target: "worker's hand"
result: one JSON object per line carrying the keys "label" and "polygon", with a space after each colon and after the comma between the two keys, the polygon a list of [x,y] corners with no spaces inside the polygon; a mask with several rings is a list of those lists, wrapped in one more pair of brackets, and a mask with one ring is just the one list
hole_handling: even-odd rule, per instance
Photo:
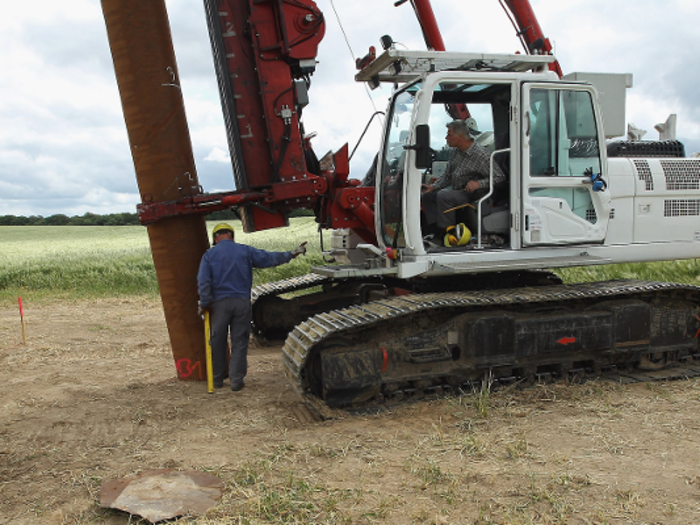
{"label": "worker's hand", "polygon": [[297,247],[291,251],[292,257],[295,258],[299,255],[305,255],[306,253],[306,247],[307,241],[306,241],[302,243]]}
{"label": "worker's hand", "polygon": [[202,307],[200,302],[199,304],[198,302],[198,314],[200,317],[204,317],[204,313],[210,311],[210,307]]}
{"label": "worker's hand", "polygon": [[431,192],[434,190],[434,186],[430,184],[423,184],[421,185],[422,189],[422,192],[425,193]]}
{"label": "worker's hand", "polygon": [[478,181],[474,180],[473,180],[466,184],[465,190],[469,192],[470,193],[472,193],[477,190],[480,189],[480,185]]}

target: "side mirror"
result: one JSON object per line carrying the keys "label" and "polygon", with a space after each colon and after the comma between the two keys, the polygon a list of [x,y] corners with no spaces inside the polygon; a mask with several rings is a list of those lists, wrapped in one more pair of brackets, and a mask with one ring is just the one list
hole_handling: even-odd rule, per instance
{"label": "side mirror", "polygon": [[430,146],[430,128],[428,124],[421,124],[416,126],[415,133],[416,144],[404,146],[405,149],[410,149],[416,151],[415,167],[418,169],[425,169],[431,167],[432,153]]}

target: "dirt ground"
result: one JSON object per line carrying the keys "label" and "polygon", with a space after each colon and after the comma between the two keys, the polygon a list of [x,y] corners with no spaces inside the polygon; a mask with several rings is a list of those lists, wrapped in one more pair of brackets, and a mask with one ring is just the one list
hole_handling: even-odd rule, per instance
{"label": "dirt ground", "polygon": [[0,309],[0,524],[140,523],[139,517],[99,507],[99,487],[104,481],[155,468],[202,470],[219,476],[227,484],[219,504],[204,516],[180,518],[177,523],[435,523],[700,524],[700,383],[695,379],[666,383],[626,385],[597,382],[581,385],[556,384],[415,403],[375,415],[355,416],[322,422],[304,421],[299,401],[283,377],[278,346],[251,348],[247,387],[237,394],[227,389],[208,395],[204,384],[177,381],[160,303],[137,300],[104,300],[36,306],[25,303],[27,346],[23,346],[18,311],[8,307]]}

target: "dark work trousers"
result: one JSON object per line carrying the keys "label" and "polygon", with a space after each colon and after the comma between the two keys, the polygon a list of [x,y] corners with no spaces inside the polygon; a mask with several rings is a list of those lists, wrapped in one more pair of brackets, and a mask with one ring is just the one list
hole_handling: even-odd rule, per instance
{"label": "dark work trousers", "polygon": [[436,191],[430,192],[423,194],[422,201],[426,216],[426,220],[427,224],[437,224],[438,228],[444,231],[447,227],[455,224],[455,211],[444,213],[445,210],[470,202],[471,198],[470,194],[465,190],[453,190],[444,189]]}
{"label": "dark work trousers", "polygon": [[247,298],[224,298],[211,304],[211,337],[213,376],[215,384],[221,384],[226,376],[227,342],[228,335],[230,329],[231,347],[231,355],[228,374],[231,385],[241,384],[247,372],[247,355],[250,332],[250,327],[252,311],[251,301]]}
{"label": "dark work trousers", "polygon": [[456,224],[456,210],[445,213],[445,210],[449,210],[455,207],[474,202],[482,197],[485,193],[484,189],[480,189],[471,194],[465,190],[457,190],[444,189],[426,193],[422,195],[422,201],[425,212],[427,224],[437,224],[438,228],[443,231],[449,226]]}

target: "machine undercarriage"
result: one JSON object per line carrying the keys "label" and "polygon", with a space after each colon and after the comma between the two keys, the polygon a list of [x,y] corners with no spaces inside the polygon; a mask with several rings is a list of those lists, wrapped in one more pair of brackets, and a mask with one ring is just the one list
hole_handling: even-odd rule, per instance
{"label": "machine undercarriage", "polygon": [[[700,330],[700,288],[676,284],[640,281],[614,281],[569,285],[556,284],[537,286],[553,278],[546,272],[524,272],[517,277],[531,284],[507,289],[414,293],[361,303],[357,295],[352,307],[323,309],[296,323],[284,342],[283,359],[288,380],[316,413],[332,418],[335,409],[368,410],[434,395],[470,392],[483,381],[498,385],[519,383],[525,385],[552,380],[583,380],[601,376],[622,381],[643,381],[700,375],[700,350],[697,343]],[[272,294],[290,310],[296,299],[281,299]],[[261,318],[255,328],[263,335],[267,328]],[[503,279],[504,283],[518,281],[514,275]],[[276,290],[292,289],[291,283]]]}
{"label": "machine undercarriage", "polygon": [[252,327],[254,336],[261,340],[284,340],[295,326],[314,315],[382,299],[414,293],[491,290],[529,286],[541,286],[551,284],[561,284],[561,279],[554,273],[544,270],[529,270],[475,274],[458,274],[453,276],[412,279],[402,279],[394,277],[362,277],[338,279],[313,273],[290,279],[262,284],[252,291],[253,309]]}
{"label": "machine undercarriage", "polygon": [[323,407],[358,409],[446,392],[471,391],[474,384],[486,378],[501,383],[523,382],[527,384],[552,378],[575,378],[648,368],[663,368],[676,363],[687,363],[698,359],[698,321],[699,289],[672,284],[622,281],[492,291],[412,294],[318,314],[295,327],[286,340],[283,350],[286,374],[299,393],[321,412]]}

